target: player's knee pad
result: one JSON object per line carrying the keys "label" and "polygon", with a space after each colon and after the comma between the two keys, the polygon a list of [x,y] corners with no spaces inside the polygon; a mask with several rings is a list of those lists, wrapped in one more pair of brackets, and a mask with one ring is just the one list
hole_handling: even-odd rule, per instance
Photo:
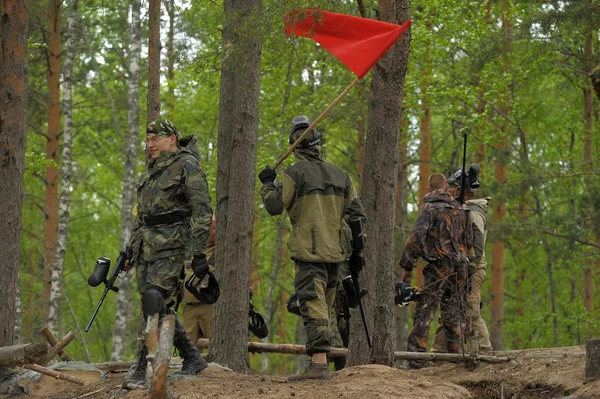
{"label": "player's knee pad", "polygon": [[142,297],[142,310],[145,316],[151,316],[155,314],[164,312],[165,308],[165,304],[164,291],[160,288],[156,286],[149,286],[143,294]]}

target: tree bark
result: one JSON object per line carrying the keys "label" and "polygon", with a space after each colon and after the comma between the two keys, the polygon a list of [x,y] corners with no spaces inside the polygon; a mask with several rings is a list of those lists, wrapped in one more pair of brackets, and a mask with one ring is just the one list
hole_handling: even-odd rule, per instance
{"label": "tree bark", "polygon": [[20,252],[19,248],[22,214],[24,167],[27,125],[28,92],[27,88],[28,76],[28,7],[26,2],[12,0],[0,1],[0,181],[0,201],[4,204],[0,208],[0,220],[4,221],[0,232],[0,286],[0,347],[14,343],[15,327],[15,305],[19,283]]}
{"label": "tree bark", "polygon": [[73,118],[72,114],[73,104],[72,90],[73,84],[73,73],[76,51],[76,42],[78,35],[78,0],[70,0],[70,12],[68,18],[67,57],[64,65],[63,86],[63,110],[64,124],[61,177],[62,181],[59,200],[59,217],[55,258],[52,270],[50,298],[48,318],[48,328],[52,333],[57,334],[60,314],[62,291],[62,280],[67,247],[69,215],[69,205],[71,189],[73,135]]}
{"label": "tree bark", "polygon": [[[57,167],[59,163],[60,117],[60,79],[61,25],[60,10],[61,0],[50,0],[48,4],[49,26],[49,34],[47,46],[47,56],[49,69],[47,78],[48,90],[48,114],[47,143],[46,151],[48,160],[52,160],[54,164],[48,165],[46,169],[46,181],[44,235],[44,291],[42,299],[42,303],[50,303],[51,282],[56,246],[58,223],[58,196],[59,174]],[[50,316],[46,313],[45,318]]]}
{"label": "tree bark", "polygon": [[167,388],[167,378],[171,356],[171,350],[173,346],[174,328],[176,315],[167,315],[162,321],[160,327],[158,353],[154,363],[154,374],[152,378],[152,382],[149,386],[149,397],[153,399],[164,399],[168,397]]}
{"label": "tree bark", "polygon": [[600,377],[600,339],[588,339],[586,343],[586,363],[585,372],[586,378],[596,378]]}
{"label": "tree bark", "polygon": [[[133,212],[135,192],[135,179],[136,163],[139,141],[139,95],[140,73],[141,35],[140,8],[140,0],[131,0],[131,11],[132,19],[129,34],[129,64],[128,87],[128,129],[127,138],[124,144],[123,190],[121,212],[121,227],[120,247],[123,251],[130,238],[133,224]],[[128,273],[121,281],[116,300],[115,322],[114,326],[111,356],[111,361],[120,361],[124,359],[126,351],[127,331],[127,323],[133,310],[131,290],[132,273]]]}
{"label": "tree bark", "polygon": [[[348,365],[374,363],[392,366],[394,361],[394,324],[395,314],[393,294],[394,260],[394,235],[396,200],[396,184],[398,169],[402,90],[407,69],[410,38],[408,30],[372,70],[371,94],[369,100],[369,118],[365,157],[362,200],[367,217],[366,234],[369,239],[364,254],[366,267],[362,277],[369,294],[364,300],[368,323],[373,339],[372,351],[368,349],[361,318],[358,312],[354,311],[351,319],[349,356]],[[379,16],[382,21],[397,24],[403,23],[410,17],[409,0],[379,0]]]}
{"label": "tree bark", "polygon": [[149,0],[149,18],[148,63],[148,78],[147,101],[147,118],[146,125],[155,120],[160,118],[160,53],[161,49],[160,34],[160,16],[161,0]]}
{"label": "tree bark", "polygon": [[85,382],[82,379],[68,375],[69,374],[59,372],[45,367],[40,366],[36,364],[27,364],[23,366],[24,368],[35,371],[39,373],[47,375],[53,377],[57,379],[66,381],[80,385],[84,386]]}
{"label": "tree bark", "polygon": [[174,0],[169,0],[169,10],[168,8],[169,18],[168,45],[167,46],[167,74],[168,94],[166,99],[167,117],[172,120],[175,118],[175,87],[176,85],[174,77],[174,61],[175,57],[174,44],[174,29],[175,9]]}
{"label": "tree bark", "polygon": [[[493,348],[497,350],[503,349],[504,298],[504,265],[505,253],[503,237],[498,237],[492,244],[492,267],[491,290],[491,314],[490,337]],[[509,154],[508,143],[508,123],[505,117],[496,139],[497,156],[495,162],[495,179],[500,188],[504,187],[507,180],[508,170],[507,166]],[[512,50],[510,42],[510,33],[512,26],[510,19],[510,5],[508,0],[502,0],[502,28],[504,32],[503,61],[505,72],[507,72],[510,64],[509,55]],[[493,215],[493,224],[497,226],[503,223],[506,213],[506,203],[505,194],[501,191],[494,202]],[[503,104],[499,107],[502,114],[508,117],[510,110],[510,97],[506,88],[502,98]]]}
{"label": "tree bark", "polygon": [[[59,342],[58,340],[49,329],[48,327],[43,327],[40,331],[40,332],[51,346],[54,347]],[[69,361],[73,361],[74,359],[63,350],[61,350],[58,354],[61,358],[62,360]]]}
{"label": "tree bark", "polygon": [[76,337],[71,331],[54,345],[49,351],[47,355],[39,364],[44,365],[50,362],[57,355],[62,352],[65,347]]}
{"label": "tree bark", "polygon": [[256,158],[256,148],[258,128],[259,72],[262,37],[261,26],[262,0],[224,0],[225,17],[222,42],[228,53],[222,60],[218,142],[219,151],[217,177],[217,247],[216,251],[217,277],[221,285],[221,296],[214,306],[213,325],[209,357],[217,362],[226,364],[236,371],[247,371],[248,356],[246,345],[248,330],[248,299],[247,295],[250,275]]}

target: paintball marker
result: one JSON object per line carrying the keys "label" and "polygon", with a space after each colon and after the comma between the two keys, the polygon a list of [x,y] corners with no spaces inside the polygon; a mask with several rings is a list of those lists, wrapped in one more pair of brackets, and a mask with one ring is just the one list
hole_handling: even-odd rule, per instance
{"label": "paintball marker", "polygon": [[[369,348],[371,348],[372,344],[365,313],[362,301],[362,297],[368,294],[367,290],[363,289],[361,290],[359,282],[359,272],[364,268],[364,260],[361,253],[365,244],[361,219],[348,222],[352,232],[352,243],[353,249],[349,260],[350,278],[346,277],[343,282],[344,289],[346,290],[349,307],[355,304],[359,307]],[[356,298],[356,302],[354,302],[354,298]]]}
{"label": "paintball marker", "polygon": [[89,331],[94,320],[109,290],[111,290],[118,293],[119,289],[115,284],[117,278],[120,272],[124,269],[126,260],[129,259],[125,251],[121,251],[117,260],[117,264],[108,280],[106,280],[110,266],[110,259],[106,257],[98,258],[94,269],[88,280],[88,286],[95,287],[103,283],[105,284],[105,289],[85,329],[85,333]]}

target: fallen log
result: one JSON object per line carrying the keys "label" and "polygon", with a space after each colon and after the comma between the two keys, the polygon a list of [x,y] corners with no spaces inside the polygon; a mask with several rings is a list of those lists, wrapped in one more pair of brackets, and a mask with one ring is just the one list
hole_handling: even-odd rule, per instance
{"label": "fallen log", "polygon": [[173,342],[175,322],[175,315],[169,315],[164,317],[161,323],[160,328],[158,344],[158,349],[154,363],[154,375],[153,375],[149,385],[149,397],[152,399],[168,399],[167,386],[167,378],[171,356],[171,350],[173,346]]}
{"label": "fallen log", "polygon": [[[59,341],[49,329],[46,325],[44,327],[40,329],[40,332],[52,347],[54,347]],[[74,360],[70,355],[69,356],[65,350],[61,350],[58,354],[62,360],[67,361],[74,361]]]}
{"label": "fallen log", "polygon": [[80,379],[61,372],[37,365],[38,364],[26,364],[21,367],[31,370],[53,377],[57,379],[66,381],[80,385],[84,385],[84,381]]}
{"label": "fallen log", "polygon": [[38,342],[34,343],[22,344],[0,348],[0,367],[9,367],[41,362],[48,355],[48,347],[46,343],[42,342]]}
{"label": "fallen log", "polygon": [[137,363],[136,361],[112,361],[110,362],[94,363],[93,366],[100,370],[107,372],[118,372],[122,371],[127,370]]}
{"label": "fallen log", "polygon": [[[450,353],[403,352],[397,351],[393,353],[396,360],[419,360],[460,361],[464,361],[470,358],[468,354]],[[248,342],[248,350],[251,352],[261,352],[280,353],[301,355],[306,353],[305,346],[292,344],[278,344],[255,342]],[[509,358],[486,355],[477,355],[475,359],[481,361],[491,363],[504,363],[510,361]],[[347,357],[347,349],[341,348],[331,348],[330,357]],[[198,349],[206,349],[209,345],[209,339],[198,339],[197,343]]]}
{"label": "fallen log", "polygon": [[76,336],[71,331],[61,339],[61,340],[57,342],[55,346],[51,348],[46,357],[40,364],[44,365],[48,363],[66,347]]}

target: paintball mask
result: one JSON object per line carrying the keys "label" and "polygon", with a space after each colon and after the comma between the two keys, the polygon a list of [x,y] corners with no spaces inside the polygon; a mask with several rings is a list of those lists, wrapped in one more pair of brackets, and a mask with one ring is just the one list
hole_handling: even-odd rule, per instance
{"label": "paintball mask", "polygon": [[[472,192],[480,187],[479,177],[480,169],[477,164],[473,163],[469,168],[470,169],[466,172],[467,188],[466,186],[467,191]],[[447,181],[448,185],[460,188],[462,185],[463,178],[462,173],[462,168],[461,168],[448,178]]]}
{"label": "paintball mask", "polygon": [[250,287],[249,294],[249,329],[254,335],[260,339],[266,338],[268,335],[268,328],[264,319],[261,314],[260,314],[254,310],[253,302],[252,298],[254,293]]}
{"label": "paintball mask", "polygon": [[185,282],[185,287],[201,304],[214,304],[218,299],[220,295],[220,289],[217,281],[213,274],[210,271],[200,278],[194,274]]}
{"label": "paintball mask", "polygon": [[287,311],[291,313],[299,316],[301,315],[300,310],[300,306],[298,298],[296,293],[293,293],[288,300],[286,305]]}
{"label": "paintball mask", "polygon": [[420,293],[416,287],[412,287],[410,284],[403,281],[398,281],[395,285],[395,304],[401,307],[408,306],[411,302],[415,301],[417,297]]}
{"label": "paintball mask", "polygon": [[[291,123],[289,139],[289,145],[293,144],[305,131],[312,123],[309,118],[303,115],[301,115],[294,118]],[[317,130],[314,127],[311,132],[306,135],[301,143],[299,143],[298,147],[309,148],[319,144],[320,142],[320,136]]]}

